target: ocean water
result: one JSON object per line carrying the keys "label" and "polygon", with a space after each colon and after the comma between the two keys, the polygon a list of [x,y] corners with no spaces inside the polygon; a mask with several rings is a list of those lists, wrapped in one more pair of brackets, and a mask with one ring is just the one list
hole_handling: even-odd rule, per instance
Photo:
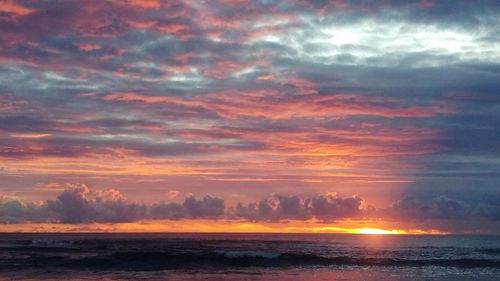
{"label": "ocean water", "polygon": [[303,234],[164,234],[49,234],[5,233],[0,235],[0,280],[218,280],[413,280],[500,280],[500,236],[448,236],[412,235]]}

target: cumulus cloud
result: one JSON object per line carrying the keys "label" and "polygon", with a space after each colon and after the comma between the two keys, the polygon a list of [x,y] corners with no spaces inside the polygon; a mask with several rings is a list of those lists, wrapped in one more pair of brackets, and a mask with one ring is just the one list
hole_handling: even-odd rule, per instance
{"label": "cumulus cloud", "polygon": [[44,204],[28,203],[24,203],[17,200],[5,201],[0,197],[0,223],[16,223],[29,221],[32,222],[36,222],[49,221],[56,218],[55,214],[51,212],[49,208]]}
{"label": "cumulus cloud", "polygon": [[43,222],[53,222],[78,224],[93,222],[111,223],[147,220],[216,219],[276,222],[284,222],[292,220],[316,220],[324,222],[330,222],[346,219],[374,219],[423,222],[430,221],[454,222],[458,221],[479,220],[484,222],[500,220],[500,202],[497,195],[473,204],[445,196],[426,198],[408,195],[404,196],[386,208],[376,208],[366,204],[366,200],[357,195],[341,196],[335,193],[320,194],[308,197],[290,196],[276,194],[259,201],[246,203],[240,202],[233,206],[227,207],[224,199],[209,195],[199,198],[189,194],[182,202],[160,202],[147,205],[129,201],[120,191],[113,189],[92,191],[84,184],[63,190],[54,200],[48,200],[43,203],[26,203],[16,200],[0,200],[0,223]]}
{"label": "cumulus cloud", "polygon": [[183,205],[186,209],[191,217],[195,218],[202,217],[214,217],[219,216],[223,214],[225,208],[225,204],[223,199],[214,197],[207,195],[202,200],[197,200],[194,196],[190,196],[186,198]]}
{"label": "cumulus cloud", "polygon": [[24,203],[17,200],[4,201],[0,197],[0,223],[13,223],[33,221],[42,222],[80,223],[97,222],[129,222],[147,219],[178,219],[219,218],[224,216],[226,208],[224,199],[208,195],[198,199],[192,195],[187,196],[182,204],[171,202],[162,202],[148,205],[131,202],[119,191],[114,189],[91,191],[88,186],[82,184],[78,186],[66,189],[59,194],[56,199],[37,204],[33,203]]}
{"label": "cumulus cloud", "polygon": [[155,219],[179,219],[186,218],[187,214],[186,210],[182,204],[174,203],[163,202],[159,203],[156,203],[151,205],[150,212],[151,217]]}
{"label": "cumulus cloud", "polygon": [[89,198],[90,189],[85,185],[65,190],[58,196],[56,200],[51,200],[47,201],[47,207],[59,216],[61,222],[68,223],[99,222],[121,222],[138,220],[145,217],[146,213],[146,206],[135,203],[129,203],[121,193],[116,190],[111,190],[98,192],[96,198]]}
{"label": "cumulus cloud", "polygon": [[37,205],[32,203],[24,204],[18,201],[0,202],[0,216],[4,222],[15,222],[33,220],[52,220],[67,223],[106,222],[124,222],[145,219],[186,219],[209,218],[213,219],[228,218],[262,221],[306,220],[314,218],[325,220],[331,220],[358,216],[362,214],[361,204],[364,200],[360,196],[342,197],[335,194],[320,195],[304,199],[296,196],[275,195],[255,203],[239,203],[233,208],[227,208],[224,199],[208,195],[198,199],[192,195],[187,196],[182,203],[170,202],[161,202],[152,204],[148,206],[141,204],[129,202],[124,195],[114,189],[91,192],[85,184],[77,187],[69,188],[60,193],[55,200],[49,200],[44,204]]}
{"label": "cumulus cloud", "polygon": [[289,197],[280,195],[276,195],[256,203],[250,203],[246,205],[239,203],[234,210],[234,216],[252,220],[268,220],[272,221],[287,220],[307,220],[313,218],[327,221],[336,219],[357,217],[362,214],[363,210],[360,205],[364,201],[360,196],[342,197],[336,194],[329,194],[325,195],[320,195],[304,199],[294,196]]}
{"label": "cumulus cloud", "polygon": [[303,200],[296,196],[290,196],[290,197],[279,195],[275,195],[256,203],[250,203],[246,205],[242,203],[238,203],[234,211],[234,215],[237,217],[252,220],[268,220],[272,221],[281,220],[306,220],[311,218],[310,213],[308,212]]}
{"label": "cumulus cloud", "polygon": [[417,198],[412,196],[406,196],[393,204],[387,211],[388,215],[394,217],[401,219],[461,219],[469,217],[472,213],[472,207],[464,202],[446,197],[447,196],[441,196],[426,200]]}
{"label": "cumulus cloud", "polygon": [[185,218],[216,218],[222,216],[225,211],[225,203],[223,199],[207,195],[201,199],[197,199],[191,195],[186,197],[183,204],[173,203],[165,203],[165,202],[153,204],[151,207],[151,216],[154,218],[176,219]]}
{"label": "cumulus cloud", "polygon": [[335,194],[328,194],[326,195],[321,195],[316,197],[312,197],[308,203],[309,209],[312,215],[320,219],[324,219],[325,220],[343,218],[355,217],[361,214],[362,210],[361,206],[364,201],[365,200],[356,195],[348,197],[341,197]]}

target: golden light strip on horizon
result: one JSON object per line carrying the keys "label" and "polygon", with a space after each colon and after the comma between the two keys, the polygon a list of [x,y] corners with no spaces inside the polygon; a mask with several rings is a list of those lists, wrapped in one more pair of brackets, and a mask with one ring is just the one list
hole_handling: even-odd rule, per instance
{"label": "golden light strip on horizon", "polygon": [[318,226],[300,225],[300,222],[293,223],[266,223],[231,221],[189,220],[177,221],[167,221],[163,220],[151,221],[143,221],[127,223],[95,223],[73,224],[51,223],[0,224],[0,228],[5,232],[154,232],[159,233],[163,232],[168,233],[182,232],[193,233],[197,232],[204,233],[297,233],[351,234],[372,235],[428,235],[426,234],[440,235],[449,234],[449,232],[431,229],[430,230],[418,229],[388,229],[374,226],[366,227],[330,226]]}

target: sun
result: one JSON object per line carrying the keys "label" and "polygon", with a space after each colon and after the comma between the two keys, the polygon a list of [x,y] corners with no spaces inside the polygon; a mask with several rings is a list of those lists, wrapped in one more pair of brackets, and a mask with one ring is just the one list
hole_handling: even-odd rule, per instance
{"label": "sun", "polygon": [[361,229],[357,229],[355,233],[362,234],[371,234],[375,235],[390,234],[405,234],[406,232],[402,230],[396,230],[398,229],[391,230],[387,230],[376,228],[359,228]]}

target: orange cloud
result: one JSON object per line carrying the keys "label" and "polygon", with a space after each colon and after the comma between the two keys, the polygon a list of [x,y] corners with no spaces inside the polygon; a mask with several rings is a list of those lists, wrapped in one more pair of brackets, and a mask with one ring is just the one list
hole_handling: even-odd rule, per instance
{"label": "orange cloud", "polygon": [[268,75],[262,75],[257,77],[257,80],[270,80],[274,78],[274,75],[270,74],[266,74]]}
{"label": "orange cloud", "polygon": [[160,0],[127,0],[126,2],[131,5],[140,7],[145,8],[157,9],[161,7],[162,3],[162,1]]}
{"label": "orange cloud", "polygon": [[[160,96],[142,95],[134,93],[115,93],[105,96],[104,100],[134,101],[148,103],[171,103],[192,106],[199,106],[216,111],[222,116],[230,117],[243,116],[261,116],[272,119],[286,118],[302,116],[309,116],[313,117],[326,116],[371,115],[390,117],[427,117],[454,112],[454,108],[443,103],[426,105],[400,105],[397,100],[372,98],[354,94],[340,94],[328,95],[311,94],[292,97],[286,97],[275,91],[259,91],[253,92],[225,91],[210,93],[197,97],[197,100],[167,96]],[[242,67],[230,64],[225,71],[219,73],[218,70],[211,70],[211,75],[220,76],[232,67]]]}
{"label": "orange cloud", "polygon": [[80,43],[76,45],[78,46],[78,48],[84,51],[91,51],[101,49],[101,46],[97,44]]}
{"label": "orange cloud", "polygon": [[15,138],[42,138],[46,137],[51,136],[51,134],[45,133],[14,133],[10,135]]}
{"label": "orange cloud", "polygon": [[183,31],[189,29],[189,25],[180,23],[172,23],[168,24],[162,24],[157,26],[156,28],[161,32],[176,34],[180,34],[182,30]]}
{"label": "orange cloud", "polygon": [[0,3],[0,12],[9,13],[11,13],[17,16],[21,16],[29,14],[35,11],[35,10],[18,4],[14,1],[8,0],[1,0]]}

